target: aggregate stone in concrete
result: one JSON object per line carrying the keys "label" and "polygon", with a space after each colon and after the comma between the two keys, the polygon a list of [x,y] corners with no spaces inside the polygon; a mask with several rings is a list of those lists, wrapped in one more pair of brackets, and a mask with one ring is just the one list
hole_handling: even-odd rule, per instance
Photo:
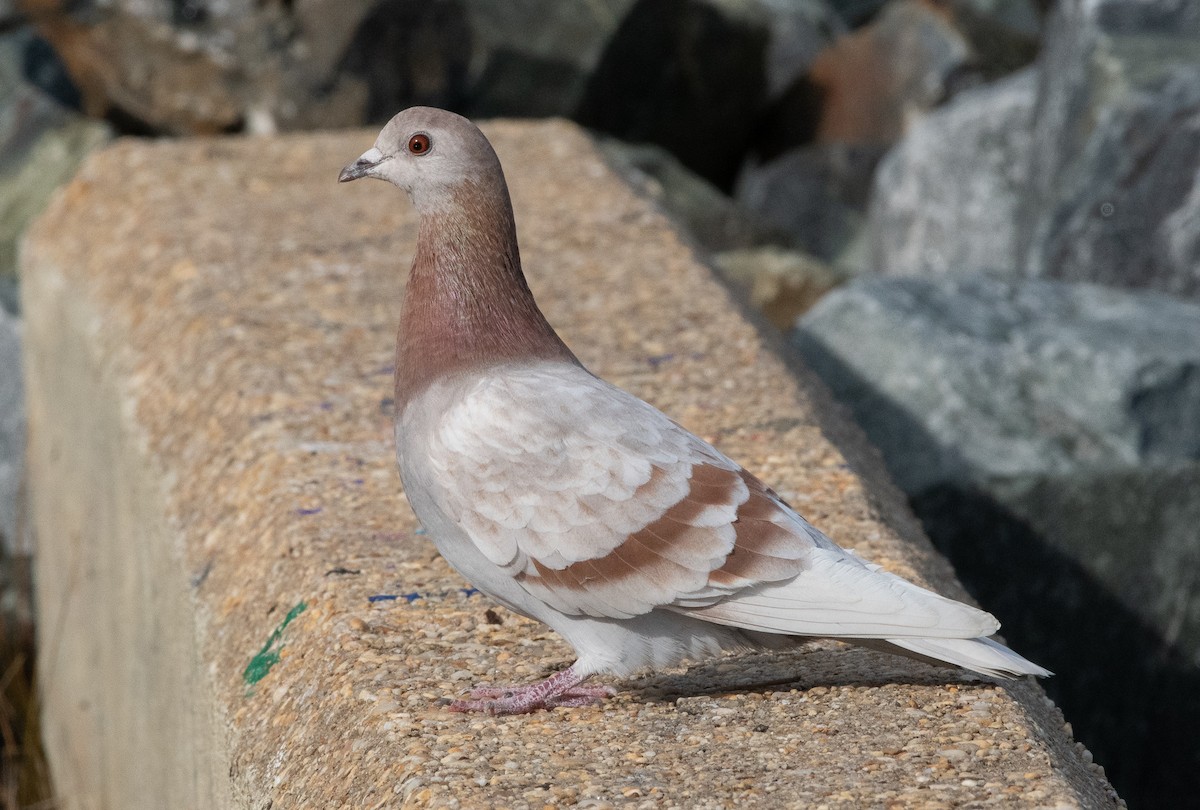
{"label": "aggregate stone in concrete", "polygon": [[[498,718],[451,714],[440,702],[475,683],[537,679],[572,660],[559,638],[476,594],[438,557],[401,497],[390,438],[392,334],[415,235],[414,214],[399,192],[379,182],[338,186],[337,170],[373,142],[373,131],[295,137],[120,143],[91,159],[27,237],[24,255],[32,510],[37,531],[46,735],[52,766],[71,807],[381,808],[406,806],[885,807],[1106,807],[1119,801],[1038,686],[1030,681],[998,683],[825,641],[790,655],[729,658],[624,682],[607,706]],[[932,551],[861,437],[751,323],[660,213],[612,175],[586,135],[570,124],[497,122],[485,127],[508,170],[529,281],[551,320],[591,369],[656,404],[762,476],[833,537],[893,570],[963,598],[948,564]]]}

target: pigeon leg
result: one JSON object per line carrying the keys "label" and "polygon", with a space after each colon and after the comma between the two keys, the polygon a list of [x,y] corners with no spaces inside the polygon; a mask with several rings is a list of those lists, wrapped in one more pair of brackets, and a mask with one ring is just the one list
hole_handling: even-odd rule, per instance
{"label": "pigeon leg", "polygon": [[491,715],[520,714],[557,707],[577,707],[595,704],[615,693],[609,686],[581,686],[588,676],[578,674],[573,665],[540,682],[523,686],[509,687],[481,687],[473,690],[469,699],[454,700],[449,707],[452,712],[479,712]]}

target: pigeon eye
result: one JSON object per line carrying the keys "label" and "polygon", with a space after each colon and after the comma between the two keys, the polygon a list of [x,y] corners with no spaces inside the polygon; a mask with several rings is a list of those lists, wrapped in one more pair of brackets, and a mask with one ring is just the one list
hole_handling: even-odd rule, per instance
{"label": "pigeon eye", "polygon": [[431,147],[431,142],[429,136],[424,134],[415,134],[408,140],[408,150],[415,155],[421,155],[429,151]]}

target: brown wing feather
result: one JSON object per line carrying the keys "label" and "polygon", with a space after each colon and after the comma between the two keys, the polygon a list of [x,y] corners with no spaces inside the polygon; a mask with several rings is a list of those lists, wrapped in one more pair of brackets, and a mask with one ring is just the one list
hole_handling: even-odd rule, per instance
{"label": "brown wing feather", "polygon": [[[738,589],[795,577],[804,567],[806,545],[781,499],[746,471],[699,463],[692,468],[687,494],[646,527],[630,534],[622,544],[600,557],[553,569],[536,561],[516,578],[529,590],[565,612],[604,616],[633,616],[676,603],[691,606],[709,604]],[[711,526],[722,509],[726,518]]]}

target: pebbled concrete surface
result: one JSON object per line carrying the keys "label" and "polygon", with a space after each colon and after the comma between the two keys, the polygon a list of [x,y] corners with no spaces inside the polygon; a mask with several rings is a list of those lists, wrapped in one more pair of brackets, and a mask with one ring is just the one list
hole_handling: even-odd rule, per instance
{"label": "pebbled concrete surface", "polygon": [[[416,229],[401,193],[379,182],[337,186],[336,171],[374,140],[366,131],[310,136],[118,144],[91,159],[26,238],[23,259],[32,508],[37,535],[47,745],[56,776],[70,807],[376,808],[410,806],[1108,807],[1119,801],[1038,686],[1030,682],[998,684],[826,641],[790,655],[732,658],[628,681],[605,707],[497,719],[449,714],[438,702],[475,682],[535,679],[570,662],[570,650],[549,632],[472,594],[423,538],[400,493],[390,439],[391,338]],[[547,315],[591,369],[653,402],[759,474],[833,537],[892,569],[961,597],[950,569],[921,535],[872,451],[802,371],[800,379],[661,215],[611,173],[585,134],[566,122],[488,124],[509,176],[527,272]]]}

